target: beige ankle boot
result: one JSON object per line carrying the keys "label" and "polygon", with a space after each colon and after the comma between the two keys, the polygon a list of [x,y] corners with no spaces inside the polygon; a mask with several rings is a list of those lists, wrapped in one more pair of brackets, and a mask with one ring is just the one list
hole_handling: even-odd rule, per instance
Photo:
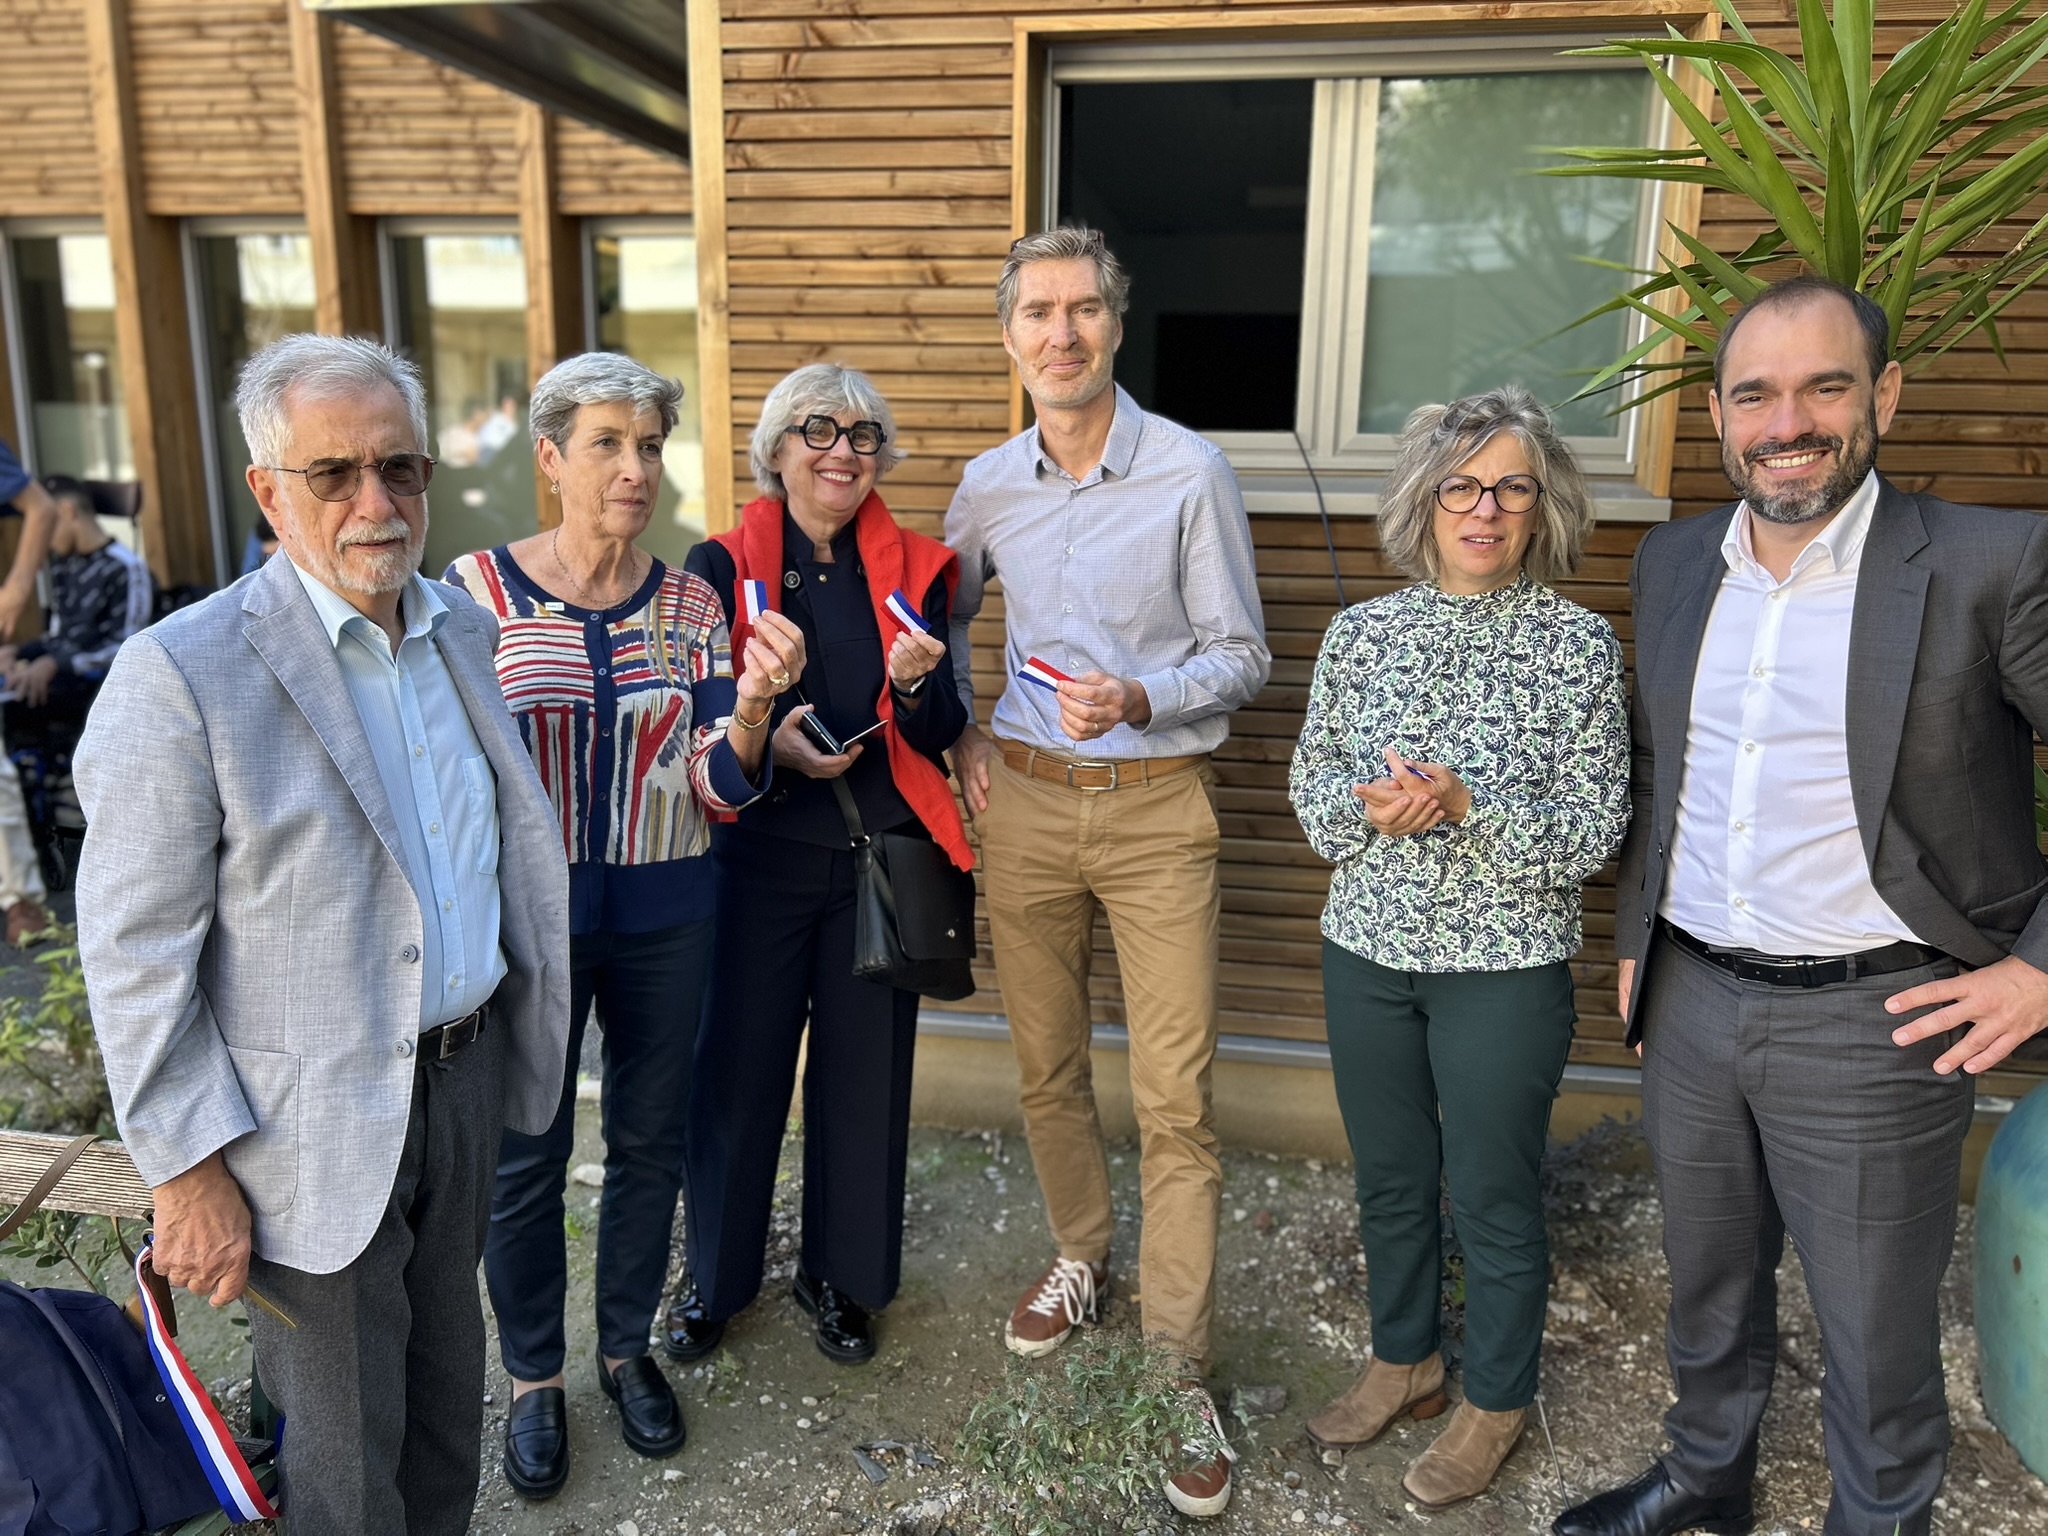
{"label": "beige ankle boot", "polygon": [[1525,1424],[1526,1409],[1492,1413],[1460,1400],[1447,1427],[1427,1451],[1412,1464],[1401,1485],[1418,1504],[1434,1510],[1484,1493],[1520,1438]]}
{"label": "beige ankle boot", "polygon": [[1433,1353],[1423,1361],[1410,1365],[1397,1365],[1373,1357],[1355,1384],[1305,1426],[1310,1439],[1324,1448],[1338,1450],[1354,1449],[1376,1439],[1403,1412],[1420,1421],[1440,1414],[1446,1406],[1441,1355]]}

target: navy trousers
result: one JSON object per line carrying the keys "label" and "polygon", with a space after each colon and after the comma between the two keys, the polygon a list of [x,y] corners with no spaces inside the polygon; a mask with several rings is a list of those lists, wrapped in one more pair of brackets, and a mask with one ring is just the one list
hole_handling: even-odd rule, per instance
{"label": "navy trousers", "polygon": [[898,1288],[917,995],[852,976],[854,867],[851,853],[730,827],[713,838],[720,934],[697,1052],[689,1127],[687,1225],[691,1272],[710,1317],[723,1320],[745,1309],[760,1289],[775,1176],[806,1024],[809,1032],[804,1085],[803,1268],[873,1310],[887,1305]]}
{"label": "navy trousers", "polygon": [[603,1037],[602,1127],[606,1146],[605,1177],[599,1208],[596,1305],[600,1348],[610,1358],[647,1354],[649,1329],[666,1281],[673,1218],[683,1171],[685,1125],[696,1037],[714,928],[708,919],[642,934],[576,936],[571,943],[571,1027],[562,1097],[553,1124],[537,1137],[507,1130],[502,1138],[484,1265],[506,1371],[517,1380],[544,1380],[563,1370],[566,1267],[564,1186],[574,1138],[576,1068],[593,999]]}

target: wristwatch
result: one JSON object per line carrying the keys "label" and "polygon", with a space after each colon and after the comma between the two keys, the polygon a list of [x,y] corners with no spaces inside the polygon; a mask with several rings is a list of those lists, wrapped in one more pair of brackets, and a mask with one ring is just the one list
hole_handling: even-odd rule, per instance
{"label": "wristwatch", "polygon": [[906,697],[914,697],[922,691],[929,680],[931,673],[926,673],[917,678],[912,684],[906,685],[898,683],[892,676],[890,682],[892,690]]}

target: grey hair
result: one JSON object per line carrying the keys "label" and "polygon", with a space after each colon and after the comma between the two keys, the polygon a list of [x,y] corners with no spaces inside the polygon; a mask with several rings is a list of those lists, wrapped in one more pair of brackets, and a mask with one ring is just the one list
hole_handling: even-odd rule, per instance
{"label": "grey hair", "polygon": [[1113,314],[1121,317],[1129,307],[1130,278],[1127,272],[1108,247],[1103,233],[1091,228],[1070,225],[1026,235],[1012,243],[996,285],[996,308],[1000,324],[1007,331],[1012,317],[1023,267],[1034,262],[1053,260],[1091,260],[1096,266],[1102,297]]}
{"label": "grey hair", "polygon": [[529,428],[535,444],[545,438],[566,451],[577,411],[584,405],[627,403],[636,414],[649,409],[658,410],[662,437],[666,438],[678,422],[684,391],[680,382],[648,368],[622,353],[594,350],[567,358],[545,373],[533,388],[529,408]]}
{"label": "grey hair", "polygon": [[885,398],[866,375],[854,369],[831,363],[819,363],[798,368],[778,382],[767,396],[751,440],[751,458],[756,484],[770,498],[787,500],[783,477],[772,467],[776,456],[786,440],[786,431],[812,414],[842,415],[878,422],[886,438],[876,458],[878,480],[908,456],[896,442],[896,424]]}
{"label": "grey hair", "polygon": [[1427,405],[1410,414],[1400,437],[1396,460],[1382,491],[1378,516],[1382,554],[1401,571],[1416,579],[1438,581],[1442,567],[1435,535],[1436,487],[1503,431],[1514,435],[1543,491],[1522,569],[1534,580],[1550,586],[1575,571],[1595,518],[1588,484],[1545,407],[1520,385],[1509,384],[1444,405]]}
{"label": "grey hair", "polygon": [[255,464],[274,467],[282,463],[290,435],[289,406],[294,399],[329,400],[389,388],[401,396],[419,451],[427,451],[428,431],[425,389],[418,367],[381,343],[365,337],[296,333],[282,336],[251,355],[240,370],[235,399],[241,430]]}

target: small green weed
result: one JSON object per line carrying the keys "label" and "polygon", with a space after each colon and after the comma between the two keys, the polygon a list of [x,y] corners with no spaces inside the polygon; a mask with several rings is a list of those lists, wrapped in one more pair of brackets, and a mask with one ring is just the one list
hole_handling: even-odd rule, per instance
{"label": "small green weed", "polygon": [[[93,1031],[74,930],[60,925],[52,929],[52,940],[32,956],[32,963],[42,969],[42,986],[37,997],[0,999],[0,1125],[19,1129],[113,1133],[112,1105]],[[23,1097],[7,1096],[9,1084],[26,1088]]]}
{"label": "small green weed", "polygon": [[1075,1335],[1048,1366],[1010,1360],[1002,1384],[970,1408],[955,1446],[958,1465],[986,1480],[973,1491],[979,1529],[995,1536],[1098,1536],[1102,1533],[1166,1531],[1179,1526],[1160,1494],[1162,1479],[1194,1460],[1214,1456],[1220,1447],[1219,1431],[1201,1413],[1200,1400],[1180,1385],[1178,1356],[1129,1332],[1093,1328]]}

